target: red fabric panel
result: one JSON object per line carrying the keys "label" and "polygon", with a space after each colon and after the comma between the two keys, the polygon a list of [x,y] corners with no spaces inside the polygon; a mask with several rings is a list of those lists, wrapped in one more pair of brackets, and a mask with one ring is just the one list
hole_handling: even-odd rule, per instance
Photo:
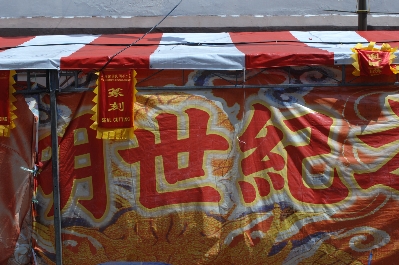
{"label": "red fabric panel", "polygon": [[376,51],[371,51],[359,49],[358,52],[358,59],[360,71],[360,75],[373,76],[382,74],[387,75],[391,75],[393,74],[390,68],[390,52]]}
{"label": "red fabric panel", "polygon": [[0,125],[10,125],[10,110],[9,105],[10,107],[9,98],[9,79],[10,71],[0,71]]}
{"label": "red fabric panel", "polygon": [[16,46],[20,45],[34,38],[34,36],[30,37],[0,37],[0,53],[8,48],[12,48]]}
{"label": "red fabric panel", "polygon": [[[388,43],[393,47],[399,47],[399,40],[398,42],[399,36],[399,31],[357,31],[358,34],[369,41],[371,41],[376,42],[379,46],[383,43]],[[391,41],[396,40],[396,43]]]}
{"label": "red fabric panel", "polygon": [[[334,65],[334,54],[317,48],[310,47],[304,43],[298,41],[291,33],[286,31],[287,32],[252,32],[230,33],[232,41],[241,52],[245,53],[246,63],[246,68],[249,69],[288,66],[313,65],[317,64],[322,65]],[[243,44],[236,44],[240,42],[247,42]],[[252,42],[257,42],[259,43],[247,44]]]}
{"label": "red fabric panel", "polygon": [[[115,34],[113,35],[105,35],[101,36],[88,45],[85,46],[69,56],[61,59],[61,69],[101,69],[113,55],[119,52],[142,36],[142,34]],[[138,42],[138,45],[147,44],[153,44],[149,46],[132,46],[118,55],[108,64],[107,68],[121,68],[142,69],[146,69],[150,68],[149,63],[149,57],[157,48],[162,36],[162,33],[155,33],[153,34],[149,34],[143,39]]]}
{"label": "red fabric panel", "polygon": [[33,151],[32,147],[33,131],[33,117],[24,99],[24,95],[16,95],[17,101],[13,104],[18,108],[13,112],[19,117],[15,120],[16,128],[12,129],[10,137],[0,137],[0,165],[1,163],[0,183],[0,264],[8,264],[8,260],[13,257],[15,248],[20,232],[23,221],[31,205],[30,173],[20,168],[32,168],[32,155]]}
{"label": "red fabric panel", "polygon": [[128,70],[117,70],[104,71],[100,73],[99,83],[98,104],[98,121],[99,127],[104,128],[116,129],[119,128],[129,128],[133,127],[133,119],[131,118],[133,115],[133,96],[134,80],[133,71],[128,69]]}

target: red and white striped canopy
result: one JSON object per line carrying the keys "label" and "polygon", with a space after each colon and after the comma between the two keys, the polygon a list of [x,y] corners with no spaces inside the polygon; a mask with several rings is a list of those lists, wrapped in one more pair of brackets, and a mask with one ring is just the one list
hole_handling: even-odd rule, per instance
{"label": "red and white striped canopy", "polygon": [[[191,69],[236,70],[275,67],[309,65],[347,65],[353,62],[351,49],[358,43],[366,44],[372,41],[378,44],[388,43],[393,47],[399,47],[399,31],[366,31],[362,32],[348,31],[315,31],[311,32],[288,31],[284,32],[254,32],[232,33],[152,33],[115,57],[106,68],[157,69]],[[142,36],[138,34],[116,34],[114,35],[57,35],[26,37],[0,37],[0,70],[45,69],[58,69],[62,70],[77,69],[101,69],[112,56]],[[399,64],[399,56],[394,62]]]}

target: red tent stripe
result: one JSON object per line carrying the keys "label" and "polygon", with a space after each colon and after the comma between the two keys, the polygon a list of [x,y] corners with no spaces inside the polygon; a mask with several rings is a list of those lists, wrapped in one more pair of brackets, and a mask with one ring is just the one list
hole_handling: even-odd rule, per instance
{"label": "red tent stripe", "polygon": [[399,45],[399,31],[358,31],[357,33],[368,41],[371,42],[369,41],[377,42],[377,44],[388,43],[393,47],[398,47]]}
{"label": "red tent stripe", "polygon": [[36,37],[32,36],[28,36],[30,37],[0,37],[0,52],[2,52],[8,49],[13,48],[17,46],[22,45],[26,42]]}
{"label": "red tent stripe", "polygon": [[[138,40],[143,34],[128,34],[120,35],[116,34],[114,35],[103,35],[93,41],[89,44],[70,55],[61,59],[61,69],[95,69],[99,70],[106,64],[111,57],[132,43]],[[121,68],[144,69],[150,69],[149,57],[157,48],[162,36],[161,32],[147,35],[144,39],[140,40],[137,44],[132,46],[113,58],[112,61],[108,64],[107,68]],[[139,46],[147,43],[150,46]]]}
{"label": "red tent stripe", "polygon": [[288,66],[310,65],[319,64],[325,65],[334,64],[334,57],[333,53],[313,47],[311,47],[295,38],[290,32],[244,32],[240,33],[230,33],[232,39],[238,49],[246,55],[246,69]]}

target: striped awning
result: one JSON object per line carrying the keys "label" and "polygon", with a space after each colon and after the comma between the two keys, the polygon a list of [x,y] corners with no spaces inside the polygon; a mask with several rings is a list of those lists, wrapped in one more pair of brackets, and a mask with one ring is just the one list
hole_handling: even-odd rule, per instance
{"label": "striped awning", "polygon": [[[399,31],[315,31],[311,32],[293,31],[283,32],[253,32],[231,33],[151,33],[134,45],[115,56],[106,68],[157,69],[198,69],[221,70],[235,70],[290,66],[313,65],[347,65],[353,63],[351,48],[360,43],[367,45],[371,40],[377,44],[388,43],[393,47],[399,47]],[[116,34],[114,35],[57,35],[22,37],[0,37],[0,70],[47,69],[74,70],[78,69],[97,70],[101,69],[111,57],[141,37],[141,34]],[[399,63],[399,57],[392,63]]]}

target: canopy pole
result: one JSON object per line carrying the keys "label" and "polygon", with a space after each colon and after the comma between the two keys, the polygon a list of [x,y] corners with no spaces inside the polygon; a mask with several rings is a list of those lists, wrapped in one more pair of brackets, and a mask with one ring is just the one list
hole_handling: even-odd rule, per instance
{"label": "canopy pole", "polygon": [[367,31],[367,16],[369,12],[367,4],[367,0],[358,0],[358,11],[357,9],[358,17],[358,30],[361,31]]}
{"label": "canopy pole", "polygon": [[57,108],[56,93],[59,89],[59,70],[49,70],[50,80],[50,99],[51,121],[51,135],[52,157],[52,170],[53,192],[54,216],[55,240],[56,262],[57,265],[62,265],[62,249],[61,226],[61,219],[60,198],[59,175],[59,162],[58,145],[57,122],[58,119],[57,114]]}

